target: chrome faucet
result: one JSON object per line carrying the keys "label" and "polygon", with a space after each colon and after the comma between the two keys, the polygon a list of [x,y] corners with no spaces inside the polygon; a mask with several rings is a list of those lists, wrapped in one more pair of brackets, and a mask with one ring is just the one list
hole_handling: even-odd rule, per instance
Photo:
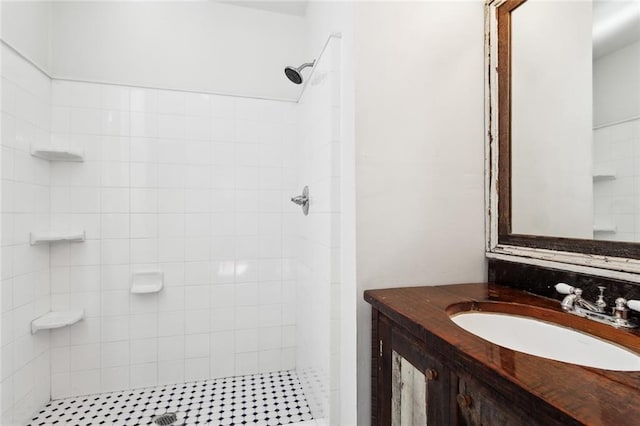
{"label": "chrome faucet", "polygon": [[634,300],[627,300],[623,298],[617,298],[613,307],[610,315],[606,313],[607,305],[604,299],[605,286],[598,286],[600,293],[595,303],[590,302],[582,298],[582,290],[564,283],[558,283],[554,286],[558,293],[566,295],[562,301],[561,306],[565,311],[573,314],[617,327],[630,328],[634,328],[638,326],[627,318],[629,309],[640,311],[640,301]]}

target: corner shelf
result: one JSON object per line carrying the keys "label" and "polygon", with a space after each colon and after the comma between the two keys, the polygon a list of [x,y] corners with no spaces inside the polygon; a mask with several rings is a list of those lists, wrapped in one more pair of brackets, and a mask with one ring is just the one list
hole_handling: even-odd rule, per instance
{"label": "corner shelf", "polygon": [[31,155],[35,157],[43,159],[48,161],[69,162],[84,162],[84,156],[82,152],[70,150],[65,148],[61,148],[41,146],[34,146],[31,150]]}
{"label": "corner shelf", "polygon": [[85,241],[86,236],[85,231],[75,232],[76,233],[68,232],[70,233],[50,232],[30,232],[30,241],[31,245],[44,244],[48,243],[63,242],[81,242]]}
{"label": "corner shelf", "polygon": [[613,233],[617,232],[617,227],[614,225],[594,225],[593,230],[594,233]]}
{"label": "corner shelf", "polygon": [[601,170],[597,170],[593,172],[593,181],[595,182],[599,181],[612,180],[616,179],[616,174],[615,170],[607,169],[603,169]]}
{"label": "corner shelf", "polygon": [[81,308],[76,310],[62,311],[56,311],[50,312],[36,319],[31,322],[31,333],[33,334],[40,330],[59,328],[72,325],[81,320],[84,316],[84,312]]}

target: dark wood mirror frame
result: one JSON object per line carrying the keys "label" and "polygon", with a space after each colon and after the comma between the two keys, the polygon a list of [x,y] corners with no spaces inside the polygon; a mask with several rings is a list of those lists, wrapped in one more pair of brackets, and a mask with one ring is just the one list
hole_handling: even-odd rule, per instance
{"label": "dark wood mirror frame", "polygon": [[[497,230],[498,244],[505,245],[543,249],[558,251],[636,259],[640,259],[640,243],[605,241],[517,234],[512,234],[511,177],[511,65],[511,13],[527,1],[525,0],[507,0],[496,7],[497,33],[497,80],[498,94],[497,98],[498,114],[498,151],[497,184],[498,206]],[[495,168],[491,171],[496,172]]]}

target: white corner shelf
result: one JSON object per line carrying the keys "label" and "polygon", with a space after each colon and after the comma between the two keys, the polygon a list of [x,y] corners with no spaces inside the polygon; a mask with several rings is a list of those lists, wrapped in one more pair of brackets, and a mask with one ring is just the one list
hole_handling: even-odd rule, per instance
{"label": "white corner shelf", "polygon": [[75,151],[64,148],[51,147],[43,146],[34,146],[31,150],[31,155],[35,157],[43,159],[48,161],[69,162],[84,162],[84,156],[83,152]]}
{"label": "white corner shelf", "polygon": [[43,244],[59,242],[81,242],[85,241],[86,236],[84,231],[63,233],[57,232],[30,232],[30,241],[31,245]]}
{"label": "white corner shelf", "polygon": [[157,293],[162,290],[163,286],[164,275],[162,271],[145,271],[143,272],[136,272],[132,274],[130,292],[134,294],[142,294]]}
{"label": "white corner shelf", "polygon": [[62,311],[56,311],[50,312],[36,319],[31,322],[31,333],[33,334],[40,330],[54,329],[72,325],[81,320],[84,316],[84,312],[81,308],[76,310]]}
{"label": "white corner shelf", "polygon": [[595,170],[593,173],[593,180],[594,182],[599,181],[612,180],[616,179],[616,171],[611,169],[603,169],[599,170]]}
{"label": "white corner shelf", "polygon": [[617,227],[614,225],[594,225],[593,230],[594,233],[613,233],[617,232]]}

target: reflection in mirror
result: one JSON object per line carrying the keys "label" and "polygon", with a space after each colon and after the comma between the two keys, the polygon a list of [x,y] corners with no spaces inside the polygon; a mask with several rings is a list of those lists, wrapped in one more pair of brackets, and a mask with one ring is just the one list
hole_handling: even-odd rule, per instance
{"label": "reflection in mirror", "polygon": [[564,1],[528,0],[511,12],[511,234],[570,238],[640,242],[640,1]]}
{"label": "reflection in mirror", "polygon": [[593,113],[594,127],[594,238],[599,239],[640,242],[640,1],[600,1],[594,3]]}

